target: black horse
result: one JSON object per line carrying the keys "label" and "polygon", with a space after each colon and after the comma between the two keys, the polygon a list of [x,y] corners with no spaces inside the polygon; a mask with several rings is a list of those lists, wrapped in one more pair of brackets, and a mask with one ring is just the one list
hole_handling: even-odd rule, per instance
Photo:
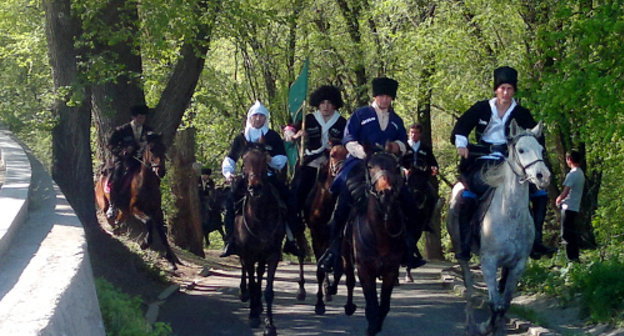
{"label": "black horse", "polygon": [[264,335],[277,335],[273,320],[272,306],[274,295],[273,284],[278,263],[281,256],[281,243],[285,235],[285,219],[284,208],[280,203],[277,191],[273,185],[269,182],[267,172],[268,154],[260,148],[253,147],[243,155],[243,172],[247,187],[244,195],[242,214],[236,216],[234,230],[234,237],[239,248],[239,255],[242,268],[240,290],[241,288],[241,300],[250,299],[250,310],[249,317],[251,327],[258,327],[260,323],[260,315],[263,309],[262,302],[261,282],[265,271],[267,271],[267,280],[264,297],[267,306]]}
{"label": "black horse", "polygon": [[[350,316],[356,309],[353,299],[353,291],[355,284],[355,268],[356,268],[366,301],[365,314],[368,322],[367,335],[374,335],[381,331],[383,322],[390,309],[390,297],[398,275],[401,262],[404,252],[406,231],[399,197],[403,183],[398,159],[394,155],[387,152],[379,152],[371,155],[366,164],[367,190],[362,202],[355,207],[355,212],[350,225],[343,241],[343,260],[348,292],[347,303],[345,307],[345,313]],[[379,277],[382,281],[381,296],[377,297],[376,281]]]}

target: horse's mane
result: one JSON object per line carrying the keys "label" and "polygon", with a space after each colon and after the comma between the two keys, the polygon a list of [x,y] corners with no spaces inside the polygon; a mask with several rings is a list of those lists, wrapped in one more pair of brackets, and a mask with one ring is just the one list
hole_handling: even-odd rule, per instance
{"label": "horse's mane", "polygon": [[485,172],[485,168],[482,168],[482,174],[484,182],[489,185],[493,187],[498,186],[504,182],[505,176],[505,170],[504,168],[505,164],[505,160],[503,162],[493,167],[486,171]]}

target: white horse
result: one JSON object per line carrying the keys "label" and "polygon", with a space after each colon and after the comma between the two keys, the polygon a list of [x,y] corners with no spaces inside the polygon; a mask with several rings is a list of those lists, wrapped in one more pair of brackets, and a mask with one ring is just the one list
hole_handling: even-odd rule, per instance
{"label": "white horse", "polygon": [[[503,164],[490,170],[485,175],[486,182],[495,188],[494,195],[482,219],[480,229],[480,253],[481,269],[488,289],[491,314],[489,321],[476,325],[474,319],[471,301],[473,293],[473,279],[467,260],[459,260],[464,276],[464,283],[466,287],[466,330],[469,335],[505,334],[504,316],[510,305],[515,288],[524,270],[531,250],[535,235],[533,220],[529,208],[529,181],[541,189],[547,187],[550,181],[550,172],[543,160],[542,152],[543,148],[536,139],[541,136],[543,126],[541,122],[532,130],[522,130],[513,119],[510,125],[510,134],[508,140],[508,157]],[[461,246],[459,237],[458,210],[457,206],[463,187],[459,183],[453,190],[447,226],[456,250]],[[500,282],[497,282],[497,270],[502,269]]]}

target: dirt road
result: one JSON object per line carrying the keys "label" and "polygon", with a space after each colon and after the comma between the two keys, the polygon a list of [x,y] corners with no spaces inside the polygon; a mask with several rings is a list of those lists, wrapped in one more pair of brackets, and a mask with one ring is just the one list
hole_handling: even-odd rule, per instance
{"label": "dirt road", "polygon": [[[161,306],[158,320],[170,323],[176,336],[217,335],[262,335],[263,328],[252,329],[248,327],[248,303],[243,303],[238,299],[239,271],[213,270],[212,275],[205,277],[196,277],[194,289],[179,292],[171,296]],[[440,271],[449,264],[434,264],[430,263],[414,272],[415,283],[401,282],[392,295],[391,308],[380,335],[394,335],[445,336],[463,335],[464,319],[464,300],[445,288],[440,278]],[[294,265],[286,263],[279,265],[275,291],[274,317],[278,335],[364,335],[367,325],[364,315],[364,299],[358,283],[356,287],[355,302],[358,308],[353,316],[344,315],[343,305],[346,301],[346,289],[343,281],[336,296],[332,302],[327,303],[327,312],[323,315],[314,315],[316,287],[314,265],[306,265],[305,271],[307,298],[302,302],[296,300],[298,268]],[[484,321],[487,316],[484,311],[477,311],[477,321]],[[521,332],[509,329],[509,335],[526,335]]]}

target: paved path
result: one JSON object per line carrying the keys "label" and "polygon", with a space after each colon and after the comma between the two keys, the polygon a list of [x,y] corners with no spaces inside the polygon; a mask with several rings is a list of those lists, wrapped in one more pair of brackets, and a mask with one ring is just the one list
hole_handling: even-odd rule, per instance
{"label": "paved path", "polygon": [[[177,336],[214,335],[262,335],[263,328],[251,330],[247,325],[248,304],[238,301],[239,272],[215,270],[209,277],[198,277],[197,285],[194,289],[174,294],[161,306],[159,320],[169,322]],[[440,270],[449,265],[429,264],[414,273],[415,283],[402,283],[393,293],[390,312],[379,335],[399,335],[444,336],[463,335],[464,301],[444,287],[440,279]],[[333,301],[328,303],[326,315],[314,315],[316,285],[313,265],[306,265],[305,271],[307,298],[304,302],[296,301],[298,268],[294,265],[280,264],[275,288],[274,317],[278,335],[364,335],[367,325],[364,315],[364,301],[359,283],[356,287],[355,300],[358,309],[352,317],[344,315],[343,305],[346,301],[346,288],[343,281]],[[477,314],[478,321],[486,320],[486,314],[482,311]],[[525,335],[517,331],[509,330],[509,335]]]}

